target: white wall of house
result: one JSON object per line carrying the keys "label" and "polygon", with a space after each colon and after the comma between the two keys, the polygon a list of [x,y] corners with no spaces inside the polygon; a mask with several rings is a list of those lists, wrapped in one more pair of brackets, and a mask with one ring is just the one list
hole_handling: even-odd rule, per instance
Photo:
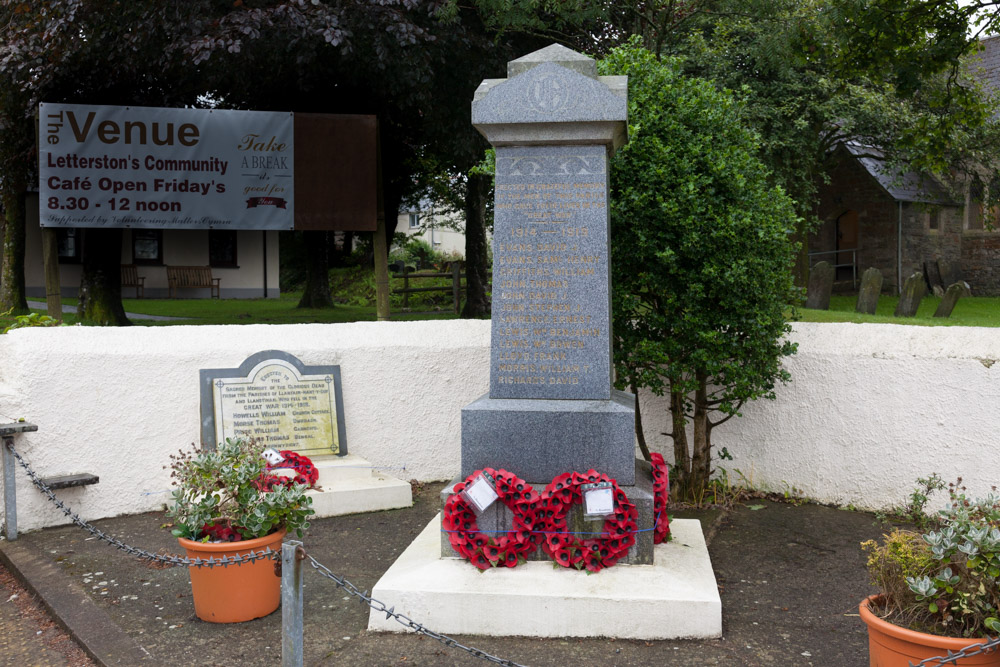
{"label": "white wall of house", "polygon": [[[212,276],[220,278],[220,293],[222,298],[260,298],[265,296],[273,298],[278,297],[279,243],[278,231],[238,230],[236,238],[236,267],[213,266]],[[163,230],[162,235],[162,263],[138,265],[138,275],[144,277],[145,298],[165,298],[169,295],[165,266],[205,266],[210,264],[209,251],[209,229],[199,230]],[[45,298],[45,287],[37,192],[28,196],[27,210],[25,274],[26,291],[29,298]],[[82,268],[78,262],[60,262],[60,277],[61,289],[63,296],[78,296]],[[123,231],[122,264],[134,264],[132,228]],[[182,298],[210,298],[210,290],[206,289],[179,290],[178,296]],[[123,298],[135,298],[135,289],[123,288]]]}
{"label": "white wall of house", "polygon": [[[341,365],[348,449],[398,477],[428,481],[452,478],[459,469],[461,408],[487,391],[489,380],[489,321],[425,322],[129,328],[39,328],[15,330],[0,338],[0,421],[23,417],[39,426],[39,432],[16,437],[17,450],[44,476],[89,472],[100,475],[100,484],[59,493],[87,519],[158,509],[168,499],[169,479],[163,468],[172,452],[199,439],[199,369],[239,366],[251,353],[281,348],[309,364]],[[777,388],[777,401],[758,401],[713,433],[716,450],[724,446],[735,459],[719,463],[735,476],[737,469],[757,486],[778,491],[794,487],[819,501],[875,509],[903,502],[917,479],[936,471],[949,481],[961,475],[973,493],[985,493],[998,481],[1000,417],[1000,339],[995,329],[798,323],[792,335],[799,352],[786,361],[794,381]],[[18,521],[21,530],[66,522],[17,471]],[[644,394],[641,404],[647,439],[670,459],[666,406],[663,399]]]}
{"label": "white wall of house", "polygon": [[464,227],[460,230],[454,228],[454,221],[444,225],[446,217],[435,213],[431,210],[414,211],[417,217],[415,221],[410,212],[401,212],[398,217],[396,231],[404,233],[408,236],[418,238],[426,242],[439,252],[455,253],[464,257],[465,253],[465,240]]}

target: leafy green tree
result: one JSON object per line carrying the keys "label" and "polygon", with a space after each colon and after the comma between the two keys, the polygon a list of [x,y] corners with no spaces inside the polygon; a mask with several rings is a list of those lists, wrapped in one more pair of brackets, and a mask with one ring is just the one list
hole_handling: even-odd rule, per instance
{"label": "leafy green tree", "polygon": [[[742,105],[707,81],[682,76],[676,62],[661,60],[634,41],[611,52],[599,65],[602,74],[628,75],[630,140],[615,156],[612,167],[611,237],[614,338],[617,386],[637,392],[641,386],[670,397],[675,468],[672,480],[678,497],[695,497],[711,477],[711,430],[738,413],[744,402],[762,397],[772,398],[775,384],[790,379],[780,362],[795,349],[784,337],[789,330],[784,311],[794,293],[790,269],[794,249],[787,236],[798,222],[791,198],[769,182],[769,173],[758,157],[759,146],[755,135],[741,124]],[[689,419],[693,427],[693,441],[686,434]]]}

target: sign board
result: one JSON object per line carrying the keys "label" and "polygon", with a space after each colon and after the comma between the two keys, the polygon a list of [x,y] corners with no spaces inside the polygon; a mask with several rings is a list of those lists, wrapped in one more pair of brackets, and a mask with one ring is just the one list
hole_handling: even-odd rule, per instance
{"label": "sign board", "polygon": [[41,103],[39,110],[39,166],[40,224],[44,227],[129,227],[163,229],[293,229],[294,220],[294,118],[290,112],[275,112],[102,106]]}
{"label": "sign board", "polygon": [[347,455],[339,366],[306,366],[294,356],[282,351],[271,350],[254,354],[242,363],[238,369],[201,369],[200,375],[203,448],[211,448],[228,438],[251,438],[275,450],[292,450],[308,456],[327,454]]}

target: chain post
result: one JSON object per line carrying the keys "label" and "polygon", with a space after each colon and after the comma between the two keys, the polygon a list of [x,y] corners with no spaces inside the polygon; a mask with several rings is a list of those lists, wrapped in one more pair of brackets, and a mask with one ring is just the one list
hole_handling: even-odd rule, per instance
{"label": "chain post", "polygon": [[283,543],[281,553],[281,579],[282,637],[282,667],[302,667],[303,663],[304,630],[303,625],[303,598],[302,561],[306,558],[301,541],[290,540]]}
{"label": "chain post", "polygon": [[16,485],[15,474],[15,459],[12,453],[13,437],[4,435],[2,441],[2,459],[4,494],[4,506],[5,536],[7,540],[12,541],[17,539]]}

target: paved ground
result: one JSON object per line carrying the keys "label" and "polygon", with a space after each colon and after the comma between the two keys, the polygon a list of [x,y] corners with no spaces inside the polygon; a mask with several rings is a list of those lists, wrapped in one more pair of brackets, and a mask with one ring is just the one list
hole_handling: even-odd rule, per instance
{"label": "paved ground", "polygon": [[[684,515],[703,520],[723,603],[723,637],[713,641],[631,641],[608,639],[545,640],[522,638],[457,637],[462,642],[525,665],[747,665],[854,667],[867,664],[867,634],[857,614],[857,603],[870,592],[858,543],[881,534],[871,515],[818,506],[755,502],[727,513],[707,512]],[[186,570],[179,568],[155,569],[106,545],[77,527],[62,527],[24,534],[15,542],[0,542],[0,559],[29,582],[81,644],[102,664],[219,665],[280,665],[281,613],[244,624],[219,625],[200,622],[194,615]],[[489,663],[416,635],[368,633],[368,609],[310,570],[305,579],[305,665],[476,665]],[[303,541],[309,554],[362,589],[369,589],[438,510],[438,484],[417,489],[413,508],[317,520]],[[142,548],[176,553],[177,547],[158,512],[99,521],[100,528]],[[7,620],[0,620],[0,630],[7,635]]]}

